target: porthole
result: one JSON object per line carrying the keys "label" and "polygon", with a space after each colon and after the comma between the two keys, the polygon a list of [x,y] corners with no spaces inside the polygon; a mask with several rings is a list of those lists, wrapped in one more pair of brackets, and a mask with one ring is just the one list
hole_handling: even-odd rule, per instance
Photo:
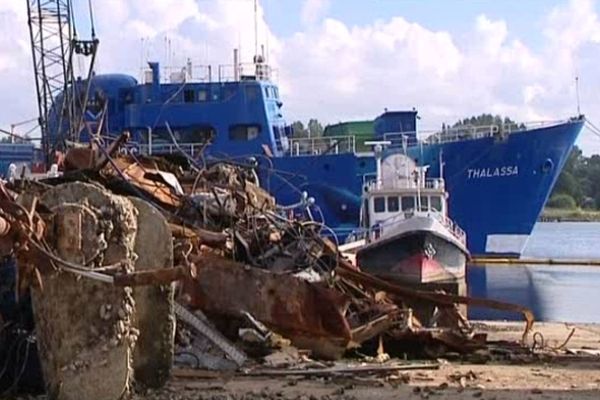
{"label": "porthole", "polygon": [[544,173],[548,173],[552,171],[554,167],[554,164],[552,160],[548,158],[548,159],[545,160],[542,165],[542,170]]}

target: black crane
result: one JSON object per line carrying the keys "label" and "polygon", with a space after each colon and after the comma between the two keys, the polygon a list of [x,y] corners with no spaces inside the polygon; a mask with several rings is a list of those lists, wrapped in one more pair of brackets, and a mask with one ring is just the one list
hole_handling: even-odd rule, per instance
{"label": "black crane", "polygon": [[[91,40],[80,40],[77,35],[72,0],[27,0],[28,17],[39,114],[39,120],[42,136],[42,148],[47,164],[54,150],[64,147],[67,141],[77,141],[84,119],[84,113],[87,105],[97,50],[99,42],[96,38],[91,0],[88,0],[91,34]],[[77,84],[75,79],[74,62],[79,57],[89,58],[88,74]],[[57,117],[50,123],[50,114]]]}

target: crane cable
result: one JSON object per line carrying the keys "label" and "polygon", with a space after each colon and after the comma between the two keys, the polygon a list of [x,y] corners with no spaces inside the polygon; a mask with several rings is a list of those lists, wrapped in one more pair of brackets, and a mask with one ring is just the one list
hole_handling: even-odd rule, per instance
{"label": "crane cable", "polygon": [[91,0],[88,0],[88,5],[89,9],[90,19],[91,33],[92,39],[95,39],[96,38],[95,29],[94,16],[92,4]]}
{"label": "crane cable", "polygon": [[586,121],[587,127],[594,135],[600,137],[600,129],[595,125],[588,119],[586,117],[585,123]]}
{"label": "crane cable", "polygon": [[73,3],[71,0],[69,3],[69,20],[73,28],[73,35],[75,39],[77,36],[77,31],[76,22],[74,16]]}

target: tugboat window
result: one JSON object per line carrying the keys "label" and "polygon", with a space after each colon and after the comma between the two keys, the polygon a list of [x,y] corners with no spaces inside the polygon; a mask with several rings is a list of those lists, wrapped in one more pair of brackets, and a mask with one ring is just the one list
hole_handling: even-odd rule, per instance
{"label": "tugboat window", "polygon": [[431,209],[437,211],[442,211],[442,202],[441,197],[437,196],[433,196],[431,197],[430,198],[430,203]]}
{"label": "tugboat window", "polygon": [[208,101],[208,92],[205,90],[199,90],[198,95],[198,101],[203,102]]}
{"label": "tugboat window", "polygon": [[187,103],[193,103],[195,100],[195,95],[194,90],[184,90],[184,102]]}
{"label": "tugboat window", "polygon": [[389,196],[387,199],[387,208],[388,212],[395,212],[399,211],[399,200],[397,196]]}
{"label": "tugboat window", "polygon": [[383,197],[377,197],[375,198],[374,199],[374,211],[377,213],[385,212],[385,198]]}
{"label": "tugboat window", "polygon": [[429,209],[429,198],[426,196],[421,196],[420,198],[421,206],[421,210],[424,211],[428,211]]}
{"label": "tugboat window", "polygon": [[229,131],[229,139],[236,141],[245,141],[252,140],[258,137],[260,133],[261,129],[260,125],[249,125],[241,124],[239,125],[234,125],[230,126]]}
{"label": "tugboat window", "polygon": [[411,210],[415,208],[415,201],[414,197],[410,196],[412,197],[402,197],[401,202],[402,207],[402,211],[406,211]]}

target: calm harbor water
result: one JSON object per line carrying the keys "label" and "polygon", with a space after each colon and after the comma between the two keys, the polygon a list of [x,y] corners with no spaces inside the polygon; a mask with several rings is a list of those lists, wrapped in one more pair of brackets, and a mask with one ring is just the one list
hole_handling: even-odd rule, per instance
{"label": "calm harbor water", "polygon": [[[489,266],[471,265],[468,270],[469,292],[474,296],[507,301],[528,306],[534,311],[537,320],[582,323],[600,323],[600,266],[513,265],[505,266]],[[523,255],[524,258],[583,259],[600,259],[600,223],[537,223]],[[469,310],[469,317],[475,319],[520,319],[519,315],[501,312],[493,312],[473,308]]]}

